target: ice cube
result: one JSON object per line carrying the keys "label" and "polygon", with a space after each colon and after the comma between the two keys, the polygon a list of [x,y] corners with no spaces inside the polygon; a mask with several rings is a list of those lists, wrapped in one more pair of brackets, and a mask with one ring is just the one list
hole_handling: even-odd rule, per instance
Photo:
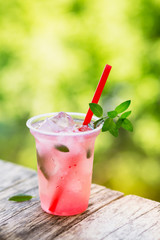
{"label": "ice cube", "polygon": [[45,119],[40,125],[38,129],[41,130],[49,132],[75,132],[75,125],[74,121],[71,116],[63,112],[61,112],[56,115],[56,116],[48,118]]}
{"label": "ice cube", "polygon": [[81,180],[75,180],[77,179],[71,180],[70,178],[70,181],[67,181],[67,189],[72,192],[76,192],[76,193],[81,191],[82,189],[82,185],[80,181]]}
{"label": "ice cube", "polygon": [[73,127],[75,123],[74,122],[74,121],[71,116],[65,113],[65,112],[61,112],[59,113],[55,116],[50,118],[50,120],[51,120],[57,125],[62,128],[62,129],[67,128]]}
{"label": "ice cube", "polygon": [[59,169],[59,161],[55,159],[52,157],[52,164],[51,168],[52,174],[53,175],[57,173]]}
{"label": "ice cube", "polygon": [[59,132],[61,129],[58,125],[54,123],[51,119],[47,118],[41,123],[41,124],[39,128],[39,130],[42,130],[48,132]]}

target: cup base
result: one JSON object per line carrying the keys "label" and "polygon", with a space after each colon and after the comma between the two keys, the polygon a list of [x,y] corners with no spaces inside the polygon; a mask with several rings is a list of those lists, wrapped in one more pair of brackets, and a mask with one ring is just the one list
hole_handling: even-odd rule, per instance
{"label": "cup base", "polygon": [[61,216],[72,216],[80,214],[86,211],[88,207],[88,206],[84,209],[80,211],[70,213],[63,211],[65,212],[55,212],[57,211],[52,212],[47,209],[46,209],[41,205],[42,210],[47,213],[52,215]]}

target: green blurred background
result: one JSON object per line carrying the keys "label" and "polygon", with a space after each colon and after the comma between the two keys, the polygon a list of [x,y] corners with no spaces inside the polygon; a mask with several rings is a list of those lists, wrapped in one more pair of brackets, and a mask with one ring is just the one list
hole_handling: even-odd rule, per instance
{"label": "green blurred background", "polygon": [[129,133],[121,130],[119,138],[114,138],[108,133],[101,133],[96,140],[93,178],[93,182],[121,191],[127,194],[135,194],[160,201],[160,26],[160,0],[121,0],[108,1],[104,0],[61,0],[57,1],[49,0],[39,0],[29,1],[14,0],[4,1],[0,0],[0,158],[36,169],[35,142],[25,125],[26,120],[31,116],[47,112],[62,111],[72,111],[87,112],[88,104],[91,100],[97,84],[106,63],[113,66],[112,70],[100,101],[101,105],[108,111],[113,109],[116,105],[131,98],[132,103],[130,108],[132,112],[130,119],[134,125],[134,133]]}

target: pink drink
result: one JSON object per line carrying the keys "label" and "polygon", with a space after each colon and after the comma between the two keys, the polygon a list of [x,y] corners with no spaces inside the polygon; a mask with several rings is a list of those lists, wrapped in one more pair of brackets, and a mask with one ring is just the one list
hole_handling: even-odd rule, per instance
{"label": "pink drink", "polygon": [[[50,117],[55,115],[58,113],[53,113],[51,114],[46,114],[37,116],[32,118],[27,121],[27,126],[30,128],[31,134],[35,137],[37,154],[38,168],[39,192],[42,208],[45,212],[56,215],[66,216],[78,214],[83,212],[87,209],[88,205],[92,175],[92,171],[94,151],[94,146],[95,140],[100,131],[101,126],[95,129],[89,130],[81,132],[82,131],[56,132],[47,132],[37,128],[37,124],[48,116]],[[85,118],[85,114],[73,113],[68,114],[72,117],[81,120]]]}

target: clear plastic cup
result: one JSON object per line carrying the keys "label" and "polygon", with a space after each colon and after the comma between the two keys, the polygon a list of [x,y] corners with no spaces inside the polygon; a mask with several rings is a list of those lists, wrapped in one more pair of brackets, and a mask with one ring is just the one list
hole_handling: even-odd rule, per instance
{"label": "clear plastic cup", "polygon": [[[75,132],[68,133],[64,132],[54,133],[45,132],[35,128],[37,122],[44,120],[47,117],[51,117],[59,113],[49,113],[47,114],[40,115],[30,118],[27,122],[27,126],[34,137],[36,142],[37,160],[39,191],[41,206],[44,211],[51,214],[63,216],[67,216],[79,214],[85,211],[88,206],[92,176],[92,172],[95,140],[101,130],[101,126],[89,131],[73,133]],[[67,113],[74,119],[83,121],[85,114],[79,113]],[[92,121],[98,120],[93,116]]]}

